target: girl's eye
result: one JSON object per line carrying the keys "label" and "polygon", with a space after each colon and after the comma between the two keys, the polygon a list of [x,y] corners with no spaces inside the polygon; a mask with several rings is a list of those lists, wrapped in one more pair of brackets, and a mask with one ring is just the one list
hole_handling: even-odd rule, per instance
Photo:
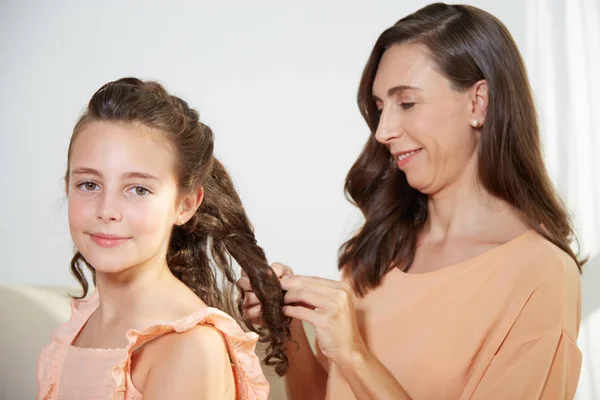
{"label": "girl's eye", "polygon": [[99,186],[99,185],[94,182],[90,181],[86,181],[78,184],[77,187],[81,190],[85,192],[92,192],[98,190]]}
{"label": "girl's eye", "polygon": [[404,103],[401,103],[400,105],[403,110],[407,110],[412,109],[415,103],[413,102],[408,102]]}
{"label": "girl's eye", "polygon": [[129,190],[131,193],[136,195],[137,196],[145,196],[149,194],[150,192],[148,189],[142,186],[135,186]]}

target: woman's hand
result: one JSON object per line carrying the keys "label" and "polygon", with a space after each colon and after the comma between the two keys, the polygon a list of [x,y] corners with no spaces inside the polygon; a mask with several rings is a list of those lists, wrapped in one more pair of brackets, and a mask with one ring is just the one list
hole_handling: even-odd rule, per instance
{"label": "woman's hand", "polygon": [[354,308],[353,291],[350,285],[345,282],[313,277],[288,275],[282,275],[281,281],[283,289],[287,291],[284,300],[285,304],[284,315],[306,321],[314,326],[319,347],[324,356],[337,364],[350,364],[365,351],[366,347],[359,331]]}
{"label": "woman's hand", "polygon": [[[402,386],[383,364],[367,349],[359,330],[354,308],[353,291],[348,283],[315,277],[295,276],[290,268],[280,263],[274,263],[272,267],[280,279],[282,287],[286,292],[284,299],[284,314],[293,318],[292,332],[302,332],[304,348],[309,347],[300,321],[306,321],[314,327],[320,352],[337,366],[349,384],[356,398],[360,400],[385,398],[394,399],[411,399]],[[238,283],[247,294],[243,307],[249,318],[258,323],[262,323],[262,313],[258,300],[252,291],[247,277],[242,277]],[[309,383],[301,375],[291,373],[298,383],[288,376],[288,387],[294,386],[295,392],[300,393]],[[317,363],[309,349],[311,357],[302,359],[304,369],[311,363],[306,361],[313,359],[313,365]],[[322,392],[319,396],[324,396],[326,374],[321,375]],[[292,350],[290,357],[295,357]],[[294,368],[290,368],[291,372],[295,372]],[[314,374],[309,376],[314,379]]]}
{"label": "woman's hand", "polygon": [[[248,276],[242,271],[242,276],[238,281],[238,286],[244,291],[245,295],[242,307],[245,314],[254,325],[260,326],[264,324],[264,321],[262,317],[262,308],[260,302],[252,289]],[[270,265],[279,279],[285,276],[294,276],[293,272],[291,268],[280,263],[274,263]]]}

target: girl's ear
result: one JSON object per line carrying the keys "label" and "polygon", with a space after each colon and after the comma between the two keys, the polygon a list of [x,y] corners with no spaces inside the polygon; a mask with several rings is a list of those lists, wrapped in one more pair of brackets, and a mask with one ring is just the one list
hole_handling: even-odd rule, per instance
{"label": "girl's ear", "polygon": [[174,224],[179,225],[183,225],[194,215],[198,208],[201,204],[203,200],[204,194],[204,188],[201,186],[200,188],[185,195],[181,198],[176,216],[176,221],[174,221]]}

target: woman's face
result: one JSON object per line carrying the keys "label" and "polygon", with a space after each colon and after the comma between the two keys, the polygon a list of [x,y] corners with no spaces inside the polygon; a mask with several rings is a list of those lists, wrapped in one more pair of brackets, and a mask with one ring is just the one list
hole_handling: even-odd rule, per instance
{"label": "woman's face", "polygon": [[380,113],[380,118],[376,133],[376,139],[388,148],[397,165],[406,175],[408,183],[414,188],[425,194],[434,195],[448,187],[456,184],[465,177],[473,176],[476,166],[478,151],[479,131],[472,126],[482,124],[487,104],[487,86],[485,81],[478,82],[472,88],[462,91],[455,90],[450,81],[438,72],[425,47],[418,44],[411,43],[392,46],[384,53],[377,70],[372,89],[373,98]]}

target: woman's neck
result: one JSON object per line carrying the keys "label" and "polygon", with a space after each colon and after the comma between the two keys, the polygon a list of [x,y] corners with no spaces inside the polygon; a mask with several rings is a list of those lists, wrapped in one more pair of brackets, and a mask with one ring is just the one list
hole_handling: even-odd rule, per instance
{"label": "woman's neck", "polygon": [[490,230],[493,226],[495,230],[504,231],[500,236],[511,236],[521,233],[529,227],[522,214],[507,202],[492,195],[481,184],[474,170],[465,174],[453,184],[446,187],[437,193],[429,196],[428,201],[428,219],[424,232],[430,241],[441,243],[451,239],[458,239],[478,237],[484,239],[490,236]]}

